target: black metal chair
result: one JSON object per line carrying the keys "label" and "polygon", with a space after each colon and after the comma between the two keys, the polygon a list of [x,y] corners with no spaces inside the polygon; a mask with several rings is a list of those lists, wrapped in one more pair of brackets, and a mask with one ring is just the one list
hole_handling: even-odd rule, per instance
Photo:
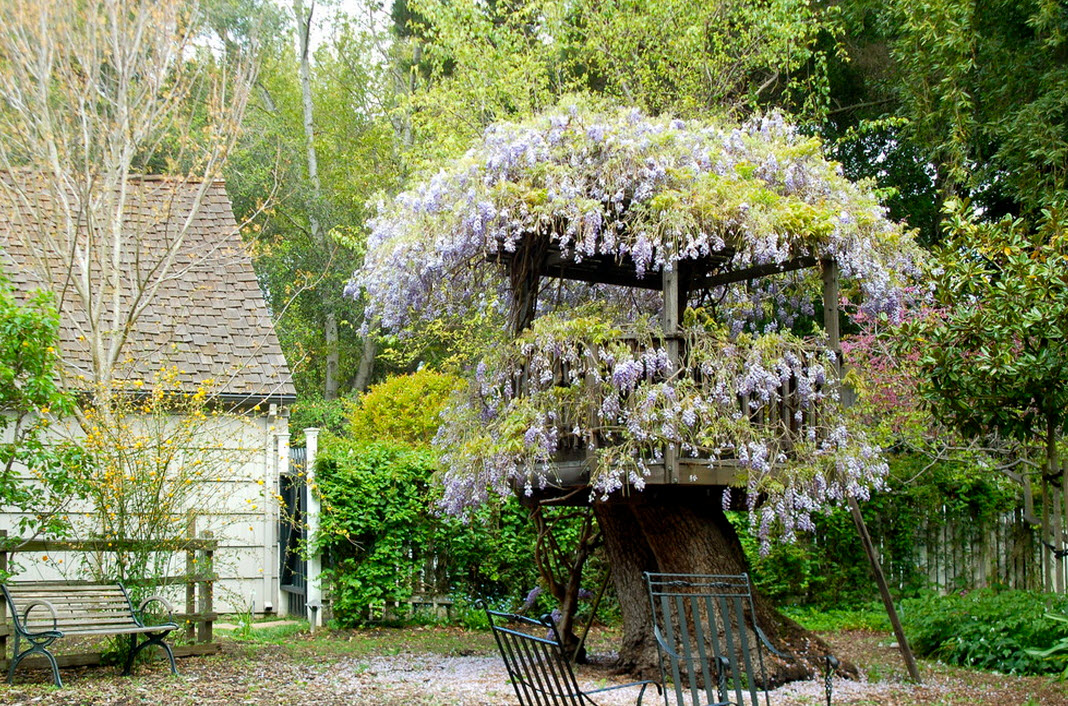
{"label": "black metal chair", "polygon": [[586,691],[580,689],[565,650],[559,640],[555,624],[550,615],[537,620],[513,614],[485,609],[495,639],[520,705],[527,706],[596,706],[590,695],[628,687],[641,686],[636,704],[640,706],[646,689],[651,684],[661,689],[655,681],[647,680]]}
{"label": "black metal chair", "polygon": [[[709,575],[644,573],[652,607],[654,635],[657,643],[666,704],[670,680],[677,706],[768,706],[767,679],[764,662],[764,652],[787,657],[773,647],[755,620],[749,575]],[[831,700],[831,676],[839,660],[826,656],[825,690],[828,706]]]}

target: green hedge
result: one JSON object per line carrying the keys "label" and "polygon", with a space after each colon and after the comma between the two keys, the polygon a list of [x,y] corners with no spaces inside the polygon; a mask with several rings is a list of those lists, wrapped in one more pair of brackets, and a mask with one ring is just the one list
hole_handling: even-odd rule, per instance
{"label": "green hedge", "polygon": [[325,576],[332,590],[335,620],[345,627],[365,622],[369,607],[392,601],[403,601],[411,597],[413,580],[429,556],[436,557],[436,566],[453,597],[469,603],[479,597],[514,600],[537,584],[533,552],[535,537],[525,509],[511,498],[500,507],[483,509],[467,524],[437,514],[428,482],[433,469],[433,454],[398,444],[327,439],[317,461],[317,476],[323,507],[319,545],[331,562]]}

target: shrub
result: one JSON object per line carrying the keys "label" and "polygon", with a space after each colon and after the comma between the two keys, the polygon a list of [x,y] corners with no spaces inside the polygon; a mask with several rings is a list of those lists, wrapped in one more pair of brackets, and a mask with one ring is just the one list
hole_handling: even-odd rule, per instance
{"label": "shrub", "polygon": [[436,514],[428,481],[433,469],[433,454],[396,443],[374,443],[327,439],[316,463],[323,508],[319,545],[332,559],[326,578],[332,588],[335,620],[345,627],[366,622],[370,607],[409,599],[420,579],[435,584],[438,590],[469,602],[482,597],[519,596],[537,582],[533,550],[536,538],[526,510],[512,498],[499,507],[486,507],[465,524]]}
{"label": "shrub", "polygon": [[373,387],[361,397],[351,416],[350,429],[353,439],[364,441],[379,441],[390,440],[415,445],[426,445],[432,440],[440,424],[439,415],[450,395],[460,385],[460,378],[426,369],[408,375],[394,376]]}
{"label": "shrub", "polygon": [[940,596],[929,595],[903,602],[901,615],[910,642],[918,654],[934,656],[950,663],[1013,674],[1038,674],[1060,671],[1057,665],[1036,655],[1028,653],[1027,649],[1045,649],[1068,637],[1068,624],[1050,619],[1045,615],[1050,610],[1064,612],[1068,607],[1068,597],[1024,591],[999,591],[983,589],[971,593]]}

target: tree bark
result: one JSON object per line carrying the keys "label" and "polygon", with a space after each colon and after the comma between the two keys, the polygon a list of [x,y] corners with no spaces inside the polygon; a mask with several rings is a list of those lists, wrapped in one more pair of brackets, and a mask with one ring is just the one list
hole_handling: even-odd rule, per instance
{"label": "tree bark", "polygon": [[[297,21],[300,41],[300,58],[299,71],[302,100],[302,115],[305,139],[306,165],[311,194],[306,204],[312,241],[328,262],[330,247],[320,220],[319,209],[322,204],[322,189],[318,171],[318,164],[315,140],[313,101],[311,86],[310,45],[310,30],[315,8],[315,0],[306,9],[303,0],[294,0],[294,12]],[[339,366],[338,326],[334,297],[331,293],[320,290],[320,298],[323,309],[323,321],[325,346],[324,399],[331,400],[338,398],[339,382],[338,376]]]}
{"label": "tree bark", "polygon": [[[697,491],[690,489],[669,489],[654,493],[648,490],[639,497],[595,505],[595,513],[601,526],[612,569],[612,576],[624,621],[624,633],[620,651],[620,668],[645,678],[659,677],[658,659],[652,629],[650,604],[642,572],[717,574],[737,574],[748,572],[747,562],[739,539],[720,506],[720,490]],[[776,648],[788,655],[787,660],[765,655],[769,681],[773,685],[811,677],[823,670],[822,656],[830,654],[829,647],[814,634],[782,615],[760,593],[753,593],[756,621]],[[840,672],[855,675],[855,668],[845,664]]]}
{"label": "tree bark", "polygon": [[365,392],[368,388],[372,379],[374,367],[374,359],[376,354],[377,346],[374,336],[369,332],[363,337],[361,357],[356,376],[353,384],[353,388],[361,392]]}

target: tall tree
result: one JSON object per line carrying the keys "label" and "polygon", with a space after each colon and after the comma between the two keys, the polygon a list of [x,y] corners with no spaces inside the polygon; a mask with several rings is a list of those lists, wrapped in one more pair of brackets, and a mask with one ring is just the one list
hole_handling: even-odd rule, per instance
{"label": "tall tree", "polygon": [[[72,297],[85,316],[71,321],[91,352],[92,368],[84,373],[93,390],[106,391],[126,355],[126,343],[139,318],[169,280],[181,277],[187,264],[176,260],[189,226],[237,138],[256,69],[254,46],[231,46],[217,53],[210,48],[205,14],[198,3],[181,0],[107,0],[97,3],[55,3],[44,0],[13,0],[0,6],[0,54],[0,170],[0,194],[19,219],[34,226],[23,230],[29,267],[61,298]],[[167,208],[129,220],[129,211],[139,209],[130,184],[148,172],[161,171],[198,185],[194,190],[171,190],[192,200],[181,207],[191,217],[175,225],[164,241],[146,242],[147,234],[168,218]],[[122,265],[124,256],[137,259],[151,277],[131,277]]]}
{"label": "tall tree", "polygon": [[279,33],[266,54],[246,124],[246,132],[228,166],[228,183],[237,214],[252,218],[245,234],[252,247],[257,271],[277,319],[280,339],[294,370],[295,380],[303,399],[328,397],[367,387],[374,357],[374,337],[360,335],[361,316],[342,296],[343,287],[360,256],[370,205],[378,191],[389,188],[398,175],[397,149],[382,101],[382,70],[373,62],[371,32],[358,21],[338,21],[313,52],[310,39],[315,24],[310,7],[299,3],[298,35],[308,29],[308,45],[292,41],[294,25]]}

